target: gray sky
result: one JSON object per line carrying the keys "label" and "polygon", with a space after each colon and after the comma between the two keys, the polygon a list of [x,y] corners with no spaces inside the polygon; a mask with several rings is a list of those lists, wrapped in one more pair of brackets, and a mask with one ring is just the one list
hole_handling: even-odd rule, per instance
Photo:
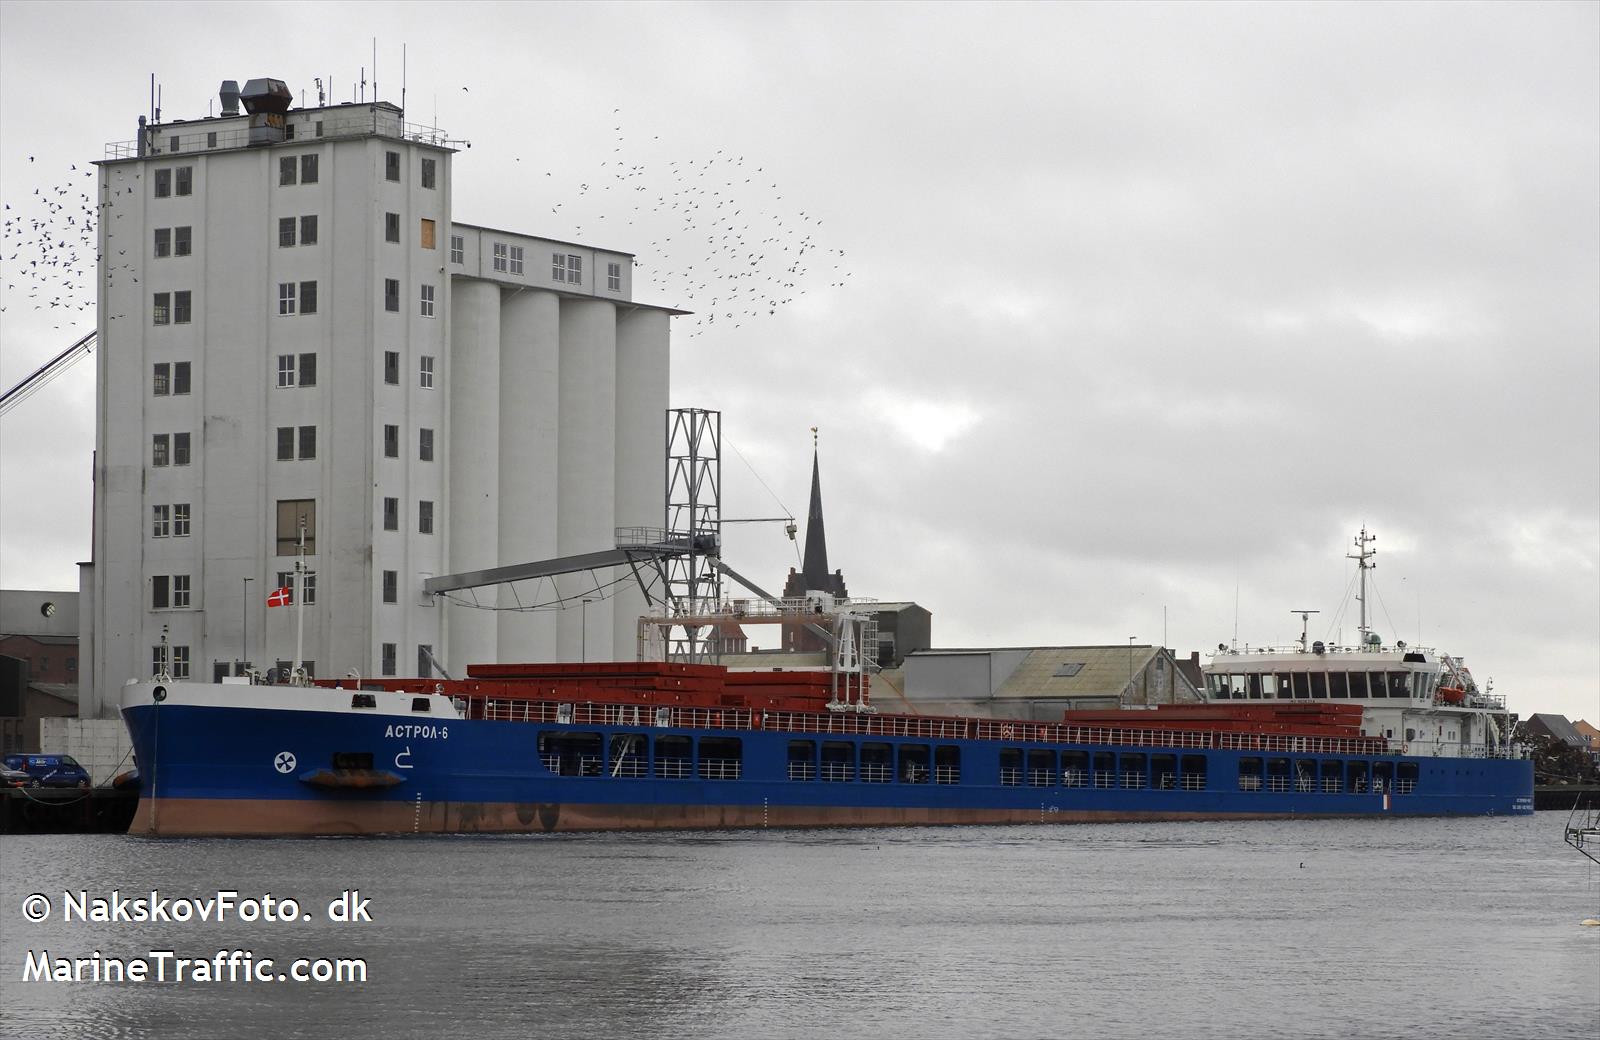
{"label": "gray sky", "polygon": [[[1343,557],[1363,522],[1379,535],[1375,626],[1381,633],[1459,653],[1518,710],[1600,717],[1600,5],[1548,5],[578,6],[437,6],[4,4],[0,9],[0,197],[18,210],[133,133],[155,71],[167,119],[204,116],[222,78],[279,77],[314,100],[316,75],[347,100],[378,34],[381,96],[398,98],[401,42],[408,44],[408,116],[473,142],[456,159],[455,218],[636,252],[636,298],[696,311],[674,327],[673,403],[723,410],[725,516],[769,516],[806,507],[811,425],[819,426],[831,557],[857,596],[916,600],[931,609],[939,646],[1162,641],[1184,653],[1226,642],[1288,644],[1299,632],[1290,608],[1321,608],[1313,635],[1354,641],[1354,604],[1338,615],[1353,568]],[[93,373],[87,361],[0,421],[0,585],[72,589],[89,548]],[[93,325],[90,311],[36,311],[9,251],[0,260],[0,382],[8,386]],[[736,569],[778,585],[796,553],[775,524],[730,529],[727,556]],[[740,251],[705,233],[707,214],[731,212]]]}

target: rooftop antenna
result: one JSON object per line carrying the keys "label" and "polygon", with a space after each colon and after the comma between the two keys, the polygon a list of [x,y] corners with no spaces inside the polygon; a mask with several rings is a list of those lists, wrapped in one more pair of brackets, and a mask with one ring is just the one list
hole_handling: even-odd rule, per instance
{"label": "rooftop antenna", "polygon": [[402,98],[401,102],[402,118],[405,110],[406,92],[406,73],[407,67],[406,44],[402,43]]}
{"label": "rooftop antenna", "polygon": [[373,68],[373,77],[372,81],[373,93],[373,100],[376,104],[378,100],[377,55],[377,50],[376,37],[372,37],[372,46],[373,54],[372,58]]}
{"label": "rooftop antenna", "polygon": [[365,95],[367,80],[365,67],[359,67],[360,76],[359,83],[360,90],[359,93],[359,101],[365,103]]}
{"label": "rooftop antenna", "polygon": [[1376,564],[1367,562],[1376,554],[1376,549],[1369,549],[1368,545],[1376,540],[1376,535],[1368,535],[1363,524],[1359,534],[1353,540],[1358,551],[1356,555],[1347,554],[1347,558],[1357,560],[1360,579],[1360,589],[1357,599],[1360,606],[1359,619],[1360,647],[1365,650],[1369,635],[1366,599],[1367,571],[1375,568]]}
{"label": "rooftop antenna", "polygon": [[1229,649],[1236,649],[1238,645],[1239,608],[1240,590],[1240,583],[1237,571],[1237,560],[1236,563],[1236,577],[1234,615],[1234,624],[1233,639]]}
{"label": "rooftop antenna", "polygon": [[1290,613],[1299,614],[1302,619],[1302,630],[1299,640],[1299,649],[1302,653],[1306,652],[1308,644],[1308,627],[1309,615],[1321,612],[1320,610],[1312,609],[1294,609]]}
{"label": "rooftop antenna", "polygon": [[318,106],[322,108],[325,104],[325,97],[323,81],[321,77],[315,77],[315,84],[318,91]]}

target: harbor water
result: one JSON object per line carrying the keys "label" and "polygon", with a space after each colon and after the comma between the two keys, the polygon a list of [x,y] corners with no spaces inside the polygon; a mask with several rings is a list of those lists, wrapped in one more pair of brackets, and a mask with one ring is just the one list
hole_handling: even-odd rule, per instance
{"label": "harbor water", "polygon": [[[1580,1037],[1600,1036],[1600,929],[1578,924],[1600,914],[1600,876],[1562,840],[1565,812],[1517,818],[1243,822],[835,831],[285,840],[161,840],[83,835],[0,838],[0,1037],[287,1038],[728,1037]],[[28,976],[47,951],[50,962],[153,958],[170,977],[178,957],[222,961],[221,981],[49,981]],[[170,899],[200,909],[221,890],[245,899],[295,899],[303,913],[287,921],[241,920],[238,905],[222,920],[78,920],[116,914],[117,898]],[[226,957],[239,950],[281,974],[300,961],[364,960],[365,982],[228,981]]]}

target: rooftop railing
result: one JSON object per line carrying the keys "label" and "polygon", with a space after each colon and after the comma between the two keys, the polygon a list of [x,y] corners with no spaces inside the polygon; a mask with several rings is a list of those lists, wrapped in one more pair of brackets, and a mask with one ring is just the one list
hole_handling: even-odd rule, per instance
{"label": "rooftop railing", "polygon": [[300,143],[322,140],[376,135],[445,147],[450,147],[451,139],[439,128],[404,122],[403,118],[394,111],[368,105],[323,109],[315,118],[289,119],[287,125],[293,127],[296,137],[279,136],[284,128],[251,127],[246,116],[181,123],[158,124],[145,128],[145,146],[141,152],[139,139],[110,142],[105,145],[105,159],[112,160],[145,157],[176,156],[242,148],[262,142],[264,132],[271,135],[266,143]]}

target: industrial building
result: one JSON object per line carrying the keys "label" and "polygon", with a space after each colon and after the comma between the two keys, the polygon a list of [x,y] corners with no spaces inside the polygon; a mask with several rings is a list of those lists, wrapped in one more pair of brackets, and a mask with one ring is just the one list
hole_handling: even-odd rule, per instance
{"label": "industrial building", "polygon": [[909,654],[905,660],[902,692],[907,703],[918,713],[975,715],[984,717],[1058,721],[1065,710],[1110,708],[1164,704],[1201,703],[1202,696],[1170,649],[1154,645],[1109,645],[984,649],[923,649]]}
{"label": "industrial building", "polygon": [[[287,672],[296,644],[296,610],[267,607],[270,592],[292,585],[304,535],[304,663],[315,676],[428,674],[436,661],[633,659],[643,596],[620,585],[569,610],[492,610],[422,592],[428,576],[612,548],[617,527],[661,525],[671,309],[633,302],[631,254],[454,221],[451,196],[457,143],[436,128],[408,125],[400,107],[380,101],[291,109],[292,94],[279,80],[250,80],[243,92],[225,82],[220,116],[140,125],[137,141],[110,145],[99,167],[99,291],[93,557],[84,577],[81,679],[84,717],[109,716],[121,682],[156,671],[203,681],[253,668]],[[477,606],[522,607],[503,589],[475,594]]]}
{"label": "industrial building", "polygon": [[70,592],[0,589],[0,753],[41,751],[39,720],[78,714],[79,641],[76,635],[79,621],[79,594]]}

